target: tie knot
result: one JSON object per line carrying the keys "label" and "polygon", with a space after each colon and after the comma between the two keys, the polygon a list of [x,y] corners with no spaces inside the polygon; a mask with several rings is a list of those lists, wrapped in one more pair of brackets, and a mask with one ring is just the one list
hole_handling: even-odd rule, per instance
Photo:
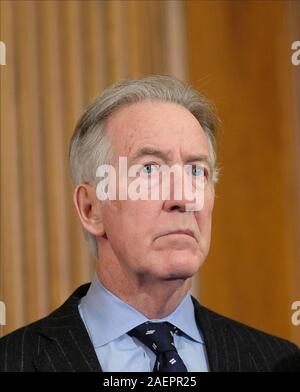
{"label": "tie knot", "polygon": [[135,337],[144,343],[148,347],[157,355],[164,352],[172,351],[176,350],[174,345],[174,341],[173,336],[178,331],[176,327],[168,322],[146,322],[130,330],[127,334]]}

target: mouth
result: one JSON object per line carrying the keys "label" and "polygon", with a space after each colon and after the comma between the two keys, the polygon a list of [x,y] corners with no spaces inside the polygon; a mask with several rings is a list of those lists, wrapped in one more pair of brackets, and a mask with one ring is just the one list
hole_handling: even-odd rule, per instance
{"label": "mouth", "polygon": [[162,237],[168,235],[186,235],[191,237],[195,239],[195,238],[194,234],[192,230],[176,230],[168,232],[158,237]]}

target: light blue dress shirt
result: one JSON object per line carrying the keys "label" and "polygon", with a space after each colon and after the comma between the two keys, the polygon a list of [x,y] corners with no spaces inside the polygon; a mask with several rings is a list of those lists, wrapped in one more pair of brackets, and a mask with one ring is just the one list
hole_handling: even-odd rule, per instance
{"label": "light blue dress shirt", "polygon": [[95,274],[90,287],[85,297],[82,298],[79,305],[79,311],[86,327],[98,358],[100,364],[104,372],[123,372],[127,371],[138,372],[152,372],[156,358],[155,354],[137,338],[127,335],[128,331],[147,321],[156,322],[168,321],[181,330],[184,334],[174,336],[174,344],[188,371],[203,372],[209,371],[207,358],[204,341],[196,323],[194,312],[194,306],[189,292],[174,311],[166,317],[161,319],[149,319],[140,312],[120,299],[107,289],[99,280],[97,274]]}

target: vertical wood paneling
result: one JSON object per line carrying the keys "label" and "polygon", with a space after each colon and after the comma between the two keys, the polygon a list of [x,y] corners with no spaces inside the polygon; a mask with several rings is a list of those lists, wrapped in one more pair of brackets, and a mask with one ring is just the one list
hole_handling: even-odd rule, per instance
{"label": "vertical wood paneling", "polygon": [[44,135],[44,158],[45,162],[44,185],[46,194],[45,198],[48,207],[46,211],[47,241],[47,253],[50,261],[48,265],[49,269],[50,301],[52,307],[58,305],[70,292],[71,267],[70,252],[70,234],[68,230],[67,213],[67,188],[66,175],[67,171],[65,154],[66,150],[65,141],[63,94],[62,63],[62,35],[64,31],[59,23],[60,3],[51,1],[45,1],[36,3],[38,9],[40,40],[39,44],[41,75],[40,83],[42,92],[41,96],[42,118],[42,124],[41,129]]}
{"label": "vertical wood paneling", "polygon": [[17,123],[16,84],[16,57],[15,53],[16,25],[14,18],[13,5],[11,2],[1,2],[1,39],[10,50],[6,50],[6,65],[0,67],[1,77],[1,190],[1,262],[0,266],[1,300],[5,302],[6,306],[6,321],[8,328],[3,328],[3,332],[25,323],[25,289],[24,272],[23,267],[25,263],[23,249],[22,235],[21,204],[20,168],[22,164],[19,158],[19,149],[20,145],[18,140]]}
{"label": "vertical wood paneling", "polygon": [[[130,69],[130,74],[133,78],[144,73],[147,74],[154,73],[151,62],[151,51],[154,50],[151,45],[151,23],[152,19],[151,6],[151,2],[147,0],[141,2],[135,1],[128,2],[128,19],[130,27],[129,38],[129,51],[131,55],[129,59]],[[157,2],[157,3],[159,7],[159,2]],[[156,40],[156,45],[158,44]]]}
{"label": "vertical wood paneling", "polygon": [[[13,2],[17,30],[23,33],[16,35],[16,58],[17,112],[17,128],[20,166],[19,170],[21,186],[21,205],[23,250],[25,261],[23,278],[26,282],[26,315],[28,322],[40,314],[46,314],[48,307],[48,300],[47,295],[48,289],[47,266],[47,255],[45,251],[46,240],[45,235],[45,210],[43,182],[42,137],[40,115],[41,111],[38,81],[38,74],[37,31],[35,6],[34,2]],[[31,44],[27,45],[29,36]],[[38,297],[35,293],[40,293]]]}
{"label": "vertical wood paneling", "polygon": [[221,175],[220,182],[216,189],[217,196],[215,205],[211,253],[204,266],[201,283],[202,298],[207,305],[236,319],[272,333],[300,342],[299,328],[296,336],[292,334],[291,313],[291,303],[299,298],[300,294],[296,271],[299,264],[299,235],[293,222],[299,221],[299,199],[296,192],[297,174],[299,167],[296,163],[295,142],[295,127],[293,110],[292,81],[291,75],[294,70],[290,60],[291,39],[289,32],[288,2],[236,2],[232,1],[198,2],[188,1],[187,6],[187,24],[190,76],[193,83],[214,99],[223,122],[224,133],[220,135],[219,148]]}
{"label": "vertical wood paneling", "polygon": [[[166,58],[168,51],[166,40],[167,33],[166,24],[166,8],[169,2],[160,2],[156,3],[152,2],[148,2],[148,8],[149,28],[150,32],[149,36],[150,44],[147,44],[149,49],[149,57],[151,72],[156,73],[166,73]],[[170,69],[167,71],[170,72]]]}
{"label": "vertical wood paneling", "polygon": [[107,26],[106,9],[107,11],[107,3],[103,1],[99,2],[93,1],[86,1],[83,8],[82,6],[83,46],[83,74],[89,76],[84,78],[83,89],[84,87],[84,104],[91,102],[94,97],[107,85],[109,64],[107,57],[108,43],[106,38]]}
{"label": "vertical wood paneling", "polygon": [[165,45],[167,50],[165,58],[166,68],[171,75],[176,75],[180,79],[186,81],[188,76],[187,65],[187,57],[186,28],[185,24],[186,16],[186,5],[183,1],[177,0],[171,0],[164,3],[166,8],[164,13],[165,33]]}
{"label": "vertical wood paneling", "polygon": [[112,83],[117,80],[127,78],[129,73],[128,66],[128,42],[127,31],[128,33],[127,24],[127,8],[128,4],[127,1],[111,1],[107,3],[107,17],[108,21],[107,28],[107,39],[108,43],[107,47],[108,51],[109,73],[109,82]]}
{"label": "vertical wood paneling", "polygon": [[[62,84],[61,91],[63,111],[63,129],[62,136],[64,164],[66,169],[68,166],[68,146],[74,127],[74,119],[79,118],[84,104],[83,100],[84,96],[83,91],[83,53],[82,26],[82,2],[74,1],[60,2],[58,5],[59,22],[61,34],[60,61],[62,74],[61,78]],[[67,187],[66,200],[65,200],[67,211],[67,227],[70,237],[70,263],[71,281],[72,287],[78,286],[83,281],[89,280],[90,262],[84,240],[78,222],[75,215],[75,210],[67,195],[72,195],[72,186],[71,181],[65,180]]]}
{"label": "vertical wood paneling", "polygon": [[129,59],[129,63],[130,73],[131,77],[136,77],[141,73],[142,65],[140,57],[140,46],[139,41],[140,31],[138,23],[139,17],[139,10],[137,7],[135,2],[128,2],[128,22],[130,26],[129,35],[129,52],[130,54]]}
{"label": "vertical wood paneling", "polygon": [[[293,121],[294,125],[291,139],[291,156],[293,156],[294,168],[294,176],[292,177],[294,181],[292,185],[293,209],[290,214],[292,224],[291,231],[296,234],[296,240],[294,240],[294,235],[291,239],[293,248],[293,259],[299,261],[292,263],[293,268],[290,276],[291,286],[291,299],[298,301],[300,297],[300,248],[298,239],[300,232],[300,160],[300,113],[299,109],[300,105],[300,70],[299,66],[294,66],[292,69],[292,101],[290,110],[292,111],[291,121]],[[289,9],[288,16],[290,40],[292,42],[299,40],[300,34],[300,2],[288,2]],[[292,326],[292,335],[294,340],[300,345],[300,337],[299,326]]]}

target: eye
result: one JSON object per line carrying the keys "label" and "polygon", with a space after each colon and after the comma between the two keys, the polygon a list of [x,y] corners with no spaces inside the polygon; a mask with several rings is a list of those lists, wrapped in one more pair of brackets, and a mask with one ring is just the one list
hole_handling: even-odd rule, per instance
{"label": "eye", "polygon": [[192,175],[193,176],[207,176],[207,172],[206,168],[200,165],[194,164],[190,165],[188,165],[187,170],[188,168],[188,173]]}
{"label": "eye", "polygon": [[203,177],[203,179],[207,180],[209,176],[209,171],[205,166],[197,164],[186,165],[187,172],[188,174],[193,176],[194,177]]}
{"label": "eye", "polygon": [[204,167],[199,165],[192,165],[192,175],[195,176],[199,176],[204,174]]}
{"label": "eye", "polygon": [[142,168],[142,172],[146,174],[152,174],[159,171],[159,165],[157,164],[151,163],[147,163],[149,164],[144,164]]}

